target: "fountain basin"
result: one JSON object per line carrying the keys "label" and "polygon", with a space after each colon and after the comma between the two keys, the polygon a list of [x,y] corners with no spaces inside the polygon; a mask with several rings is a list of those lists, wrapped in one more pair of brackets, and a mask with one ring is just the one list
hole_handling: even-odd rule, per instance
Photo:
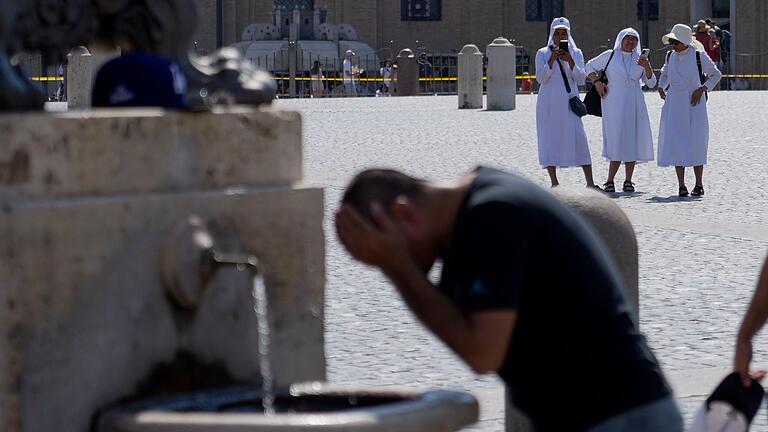
{"label": "fountain basin", "polygon": [[274,415],[264,415],[261,390],[255,387],[242,386],[149,399],[130,403],[107,410],[98,420],[96,432],[230,432],[263,431],[287,432],[292,431],[335,431],[442,432],[457,431],[478,421],[478,404],[474,397],[464,392],[442,390],[421,392],[412,389],[336,386],[323,383],[305,383],[291,386],[288,392],[275,394]]}

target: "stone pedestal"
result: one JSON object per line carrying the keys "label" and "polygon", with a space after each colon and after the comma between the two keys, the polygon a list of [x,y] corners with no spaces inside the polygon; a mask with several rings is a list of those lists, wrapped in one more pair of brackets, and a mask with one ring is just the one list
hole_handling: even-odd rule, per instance
{"label": "stone pedestal", "polygon": [[84,47],[74,48],[67,56],[67,100],[69,109],[81,109],[91,107],[91,93],[93,84],[94,70],[94,59],[90,52]]}
{"label": "stone pedestal", "polygon": [[[210,221],[214,228],[228,232],[236,240],[229,247],[258,257],[263,265],[269,303],[270,356],[276,388],[296,382],[325,379],[323,340],[324,241],[322,228],[323,194],[321,189],[302,186],[301,120],[297,113],[245,109],[223,113],[183,113],[146,109],[46,115],[0,115],[3,142],[0,146],[0,292],[0,430],[11,432],[46,432],[63,428],[70,432],[89,432],[95,412],[128,397],[235,382],[260,384],[257,329],[250,275],[233,268],[222,268],[202,282],[197,302],[191,306],[173,300],[162,277],[161,251],[176,240],[177,228],[194,218]],[[198,258],[183,266],[172,283],[199,278]]]}
{"label": "stone pedestal", "polygon": [[483,55],[475,45],[465,45],[458,55],[458,105],[459,109],[478,109],[483,107]]}
{"label": "stone pedestal", "polygon": [[91,52],[85,47],[77,47],[67,57],[67,99],[68,109],[85,109],[92,106],[92,92],[95,78],[99,70],[105,63],[114,58],[121,55],[120,51],[104,50],[97,49]]}
{"label": "stone pedestal", "polygon": [[396,96],[415,96],[419,94],[419,74],[418,61],[412,50],[408,49],[403,49],[397,56]]}
{"label": "stone pedestal", "polygon": [[516,101],[516,47],[506,39],[500,37],[493,41],[493,43],[487,46],[488,65],[487,72],[487,110],[514,110]]}

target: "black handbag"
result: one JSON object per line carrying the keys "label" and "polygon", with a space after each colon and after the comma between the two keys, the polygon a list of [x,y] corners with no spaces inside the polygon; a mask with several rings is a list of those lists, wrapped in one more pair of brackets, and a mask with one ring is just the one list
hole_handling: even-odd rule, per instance
{"label": "black handbag", "polygon": [[[587,91],[584,99],[584,103],[587,109],[587,113],[598,117],[602,117],[602,111],[601,98],[594,85]],[[608,80],[606,72],[615,52],[616,51],[612,51],[609,59],[604,69],[600,71],[600,75],[597,81],[599,81],[606,85],[608,84]]]}
{"label": "black handbag", "polygon": [[[579,117],[584,117],[587,113],[587,107],[578,96],[574,96],[569,99],[569,106],[571,111]],[[559,60],[556,60],[560,68],[564,83],[568,94],[571,95],[571,88],[568,81],[563,68]]]}

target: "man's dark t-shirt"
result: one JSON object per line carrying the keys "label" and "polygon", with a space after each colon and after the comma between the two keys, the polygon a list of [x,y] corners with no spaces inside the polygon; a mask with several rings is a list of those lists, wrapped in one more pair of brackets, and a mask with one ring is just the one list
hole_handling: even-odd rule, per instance
{"label": "man's dark t-shirt", "polygon": [[181,69],[177,63],[160,56],[148,53],[138,52],[129,52],[108,62],[99,70],[94,83],[92,101],[93,107],[151,107],[182,108],[186,106],[187,81]]}
{"label": "man's dark t-shirt", "polygon": [[550,194],[518,176],[489,168],[478,168],[476,177],[458,214],[452,246],[442,254],[443,268],[440,289],[465,312],[505,309],[515,309],[517,318],[506,357],[499,373],[511,391],[515,404],[530,417],[538,431],[582,431],[620,413],[660,399],[671,394],[656,360],[642,335],[637,332],[616,271],[601,243],[583,220]]}

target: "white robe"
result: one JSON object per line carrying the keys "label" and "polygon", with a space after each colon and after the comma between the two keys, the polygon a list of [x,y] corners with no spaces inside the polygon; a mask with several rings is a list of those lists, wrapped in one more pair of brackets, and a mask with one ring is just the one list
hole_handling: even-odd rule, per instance
{"label": "white robe", "polygon": [[[586,64],[587,74],[604,70],[607,64],[608,92],[602,102],[603,156],[610,161],[631,162],[642,162],[654,160],[653,140],[648,113],[642,88],[642,82],[652,89],[658,82],[654,73],[651,78],[647,78],[644,68],[636,64],[639,57],[638,53],[627,53],[619,49],[606,51]],[[608,64],[612,51],[614,56]]]}
{"label": "white robe", "polygon": [[581,50],[576,49],[572,54],[575,64],[572,71],[568,62],[562,62],[563,68],[570,84],[571,94],[567,93],[557,59],[552,65],[551,69],[547,63],[551,52],[548,46],[537,51],[536,58],[536,79],[541,84],[537,99],[536,117],[539,157],[541,167],[555,166],[564,167],[591,165],[591,156],[589,151],[587,138],[581,119],[569,109],[569,99],[573,96],[578,96],[578,85],[583,83],[586,75],[584,67],[584,59]]}
{"label": "white robe", "polygon": [[[669,87],[661,115],[658,145],[658,166],[697,166],[706,165],[709,135],[709,128],[707,112],[707,101],[703,95],[698,105],[692,107],[691,102],[692,93],[701,86],[694,48],[689,48],[680,53],[673,51],[661,71],[659,87],[663,89]],[[705,84],[708,90],[712,90],[721,78],[721,73],[706,53],[700,52],[702,71],[708,78]]]}

